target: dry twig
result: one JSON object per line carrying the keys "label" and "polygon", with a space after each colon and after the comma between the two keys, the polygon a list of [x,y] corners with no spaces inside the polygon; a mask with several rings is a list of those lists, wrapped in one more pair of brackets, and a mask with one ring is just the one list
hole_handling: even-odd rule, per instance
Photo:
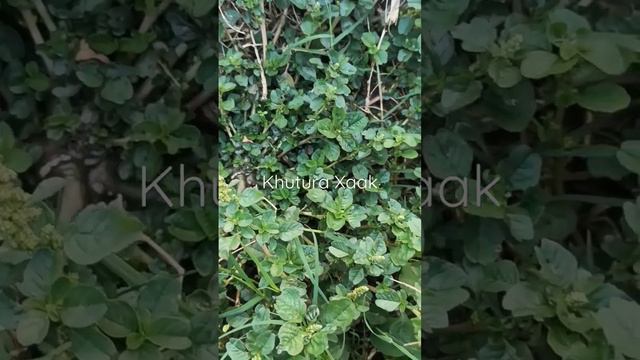
{"label": "dry twig", "polygon": [[169,265],[175,269],[178,274],[181,282],[184,276],[185,272],[184,268],[168,253],[165,250],[149,237],[147,235],[143,235],[141,240],[152,248],[160,257],[164,261]]}
{"label": "dry twig", "polygon": [[281,34],[284,25],[286,21],[286,18],[288,14],[289,8],[285,8],[278,21],[274,34],[273,40],[272,40],[274,44],[276,44]]}
{"label": "dry twig", "polygon": [[[37,25],[37,19],[30,9],[22,9],[21,12],[22,17],[33,40],[36,47],[44,43],[44,39]],[[50,74],[53,72],[53,65],[51,60],[44,53],[38,52],[44,62],[47,69]]]}
{"label": "dry twig", "polygon": [[166,10],[170,4],[171,4],[172,0],[165,0],[156,7],[156,8],[148,12],[145,16],[138,30],[139,33],[145,33],[148,31],[158,18],[160,14]]}
{"label": "dry twig", "polygon": [[55,31],[58,29],[57,28],[50,15],[46,7],[42,1],[43,0],[34,0],[33,3],[35,8],[39,15],[42,19],[44,21],[45,25],[50,33]]}
{"label": "dry twig", "polygon": [[257,49],[257,45],[252,31],[249,32],[252,41],[255,54],[257,58],[259,68],[260,72],[260,75],[262,90],[261,100],[265,100],[267,99],[268,91],[267,82],[263,64],[263,62]]}

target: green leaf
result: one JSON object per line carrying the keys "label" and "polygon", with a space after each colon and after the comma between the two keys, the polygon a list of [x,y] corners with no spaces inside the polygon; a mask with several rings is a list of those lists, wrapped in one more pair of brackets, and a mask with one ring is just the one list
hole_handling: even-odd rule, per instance
{"label": "green leaf", "polygon": [[20,34],[16,30],[9,26],[2,24],[0,27],[0,59],[8,63],[13,60],[17,60],[23,58],[25,54],[25,46]]}
{"label": "green leaf", "polygon": [[322,306],[321,305],[320,317],[323,324],[332,325],[339,329],[343,329],[349,326],[354,320],[358,318],[360,314],[353,302],[348,299],[339,299],[337,300],[332,300]]}
{"label": "green leaf", "polygon": [[375,304],[382,309],[388,312],[392,312],[398,309],[400,302],[382,299],[375,299]]}
{"label": "green leaf", "polygon": [[10,169],[11,169],[17,173],[22,173],[29,169],[33,165],[33,160],[30,154],[25,151],[21,149],[14,148],[9,150],[3,154],[0,154],[2,156],[4,164]]}
{"label": "green leaf", "polygon": [[456,288],[460,287],[466,284],[467,280],[467,274],[458,266],[449,262],[433,257],[428,257],[425,264],[423,266],[423,279],[425,279],[425,288],[433,290],[440,290]]}
{"label": "green leaf", "polygon": [[322,203],[327,195],[327,191],[325,190],[320,189],[316,188],[313,188],[308,191],[306,196],[312,201],[316,203]]}
{"label": "green leaf", "polygon": [[304,228],[302,224],[297,222],[287,222],[282,224],[280,230],[280,240],[287,242],[291,241],[296,238],[301,237],[304,231]]}
{"label": "green leaf", "polygon": [[310,35],[315,33],[317,28],[317,24],[312,21],[304,21],[300,24],[300,28],[305,35]]}
{"label": "green leaf", "polygon": [[517,208],[515,209],[510,209],[506,214],[506,219],[511,233],[514,238],[521,241],[524,240],[532,240],[535,234],[534,225],[533,221],[531,217],[526,211],[522,209]]}
{"label": "green leaf", "polygon": [[23,315],[20,319],[16,331],[16,337],[19,343],[24,346],[28,346],[41,343],[47,335],[50,326],[50,322],[47,316],[44,312],[32,310]]}
{"label": "green leaf", "polygon": [[437,177],[443,179],[452,176],[464,177],[470,173],[473,159],[473,152],[471,148],[461,136],[448,130],[442,129],[437,132],[435,136],[431,135],[426,136],[423,146],[424,156],[430,171]]}
{"label": "green leaf", "polygon": [[640,237],[640,198],[638,198],[635,203],[631,202],[627,202],[623,205],[624,217],[627,223],[632,230]]}
{"label": "green leaf", "polygon": [[111,340],[94,327],[83,329],[75,329],[71,330],[71,350],[78,360],[111,360],[117,353],[117,349]]}
{"label": "green leaf", "polygon": [[539,154],[535,153],[526,145],[520,145],[510,151],[509,156],[499,164],[499,171],[508,181],[511,189],[516,190],[524,190],[538,185],[542,167],[542,158]]}
{"label": "green leaf", "polygon": [[379,35],[377,33],[373,32],[366,32],[361,35],[361,40],[366,47],[371,48],[376,48],[378,44],[379,39]]}
{"label": "green leaf", "polygon": [[295,356],[299,354],[303,351],[304,347],[304,334],[303,329],[294,324],[290,323],[286,323],[281,326],[278,332],[278,337],[279,341],[278,350],[279,353],[283,352],[287,352],[290,356]]}
{"label": "green leaf", "polygon": [[488,72],[490,76],[499,87],[504,88],[509,88],[515,86],[521,79],[521,74],[519,69],[512,65],[510,62],[503,59],[495,59],[489,64]]}
{"label": "green leaf", "polygon": [[119,51],[127,53],[139,54],[144,52],[148,47],[150,43],[154,39],[154,35],[151,33],[134,33],[133,36],[126,38],[121,38],[119,41]]}
{"label": "green leaf", "polygon": [[426,3],[425,12],[425,17],[427,28],[436,31],[443,31],[452,28],[458,20],[458,17],[463,14],[469,5],[470,1],[468,0],[435,0]]}
{"label": "green leaf", "polygon": [[532,79],[540,79],[548,75],[558,59],[558,56],[552,53],[544,51],[537,50],[527,53],[520,66],[521,73],[524,77]]}
{"label": "green leaf", "polygon": [[583,107],[589,110],[598,112],[613,113],[625,109],[630,105],[631,99],[626,90],[622,87],[613,83],[601,83],[596,85],[590,86],[580,92],[578,99],[578,104]]}
{"label": "green leaf", "polygon": [[174,277],[166,275],[159,275],[147,283],[140,291],[138,298],[138,307],[146,310],[155,315],[164,314],[172,315],[178,313],[181,287],[178,279]]}
{"label": "green leaf", "polygon": [[30,65],[35,63],[27,63],[25,69],[28,75],[25,80],[25,84],[35,91],[38,92],[42,92],[46,90],[51,86],[51,82],[49,78],[44,74],[40,71],[37,65],[31,66]]}
{"label": "green leaf", "polygon": [[41,249],[34,253],[23,273],[23,281],[17,285],[18,289],[25,295],[30,297],[42,299],[48,295],[52,285],[62,273],[62,265],[54,252],[48,249]]}
{"label": "green leaf", "polygon": [[547,342],[554,352],[564,359],[600,360],[609,356],[610,350],[608,346],[604,342],[590,343],[588,348],[585,344],[579,334],[572,332],[561,326],[548,326]]}
{"label": "green leaf", "polygon": [[328,213],[326,217],[326,219],[327,227],[332,230],[337,231],[341,229],[346,223],[346,219],[337,217],[332,213]]}
{"label": "green leaf", "polygon": [[440,104],[442,111],[446,114],[465,107],[473,103],[480,98],[483,88],[482,82],[477,81],[471,81],[463,88],[446,88],[442,91]]}
{"label": "green leaf", "polygon": [[263,193],[259,190],[255,188],[246,188],[240,195],[239,200],[239,204],[243,207],[249,207],[255,204],[265,197],[264,196]]}
{"label": "green leaf", "polygon": [[464,251],[467,258],[473,262],[484,264],[488,264],[494,262],[498,257],[502,248],[502,243],[505,239],[500,223],[494,220],[485,219],[479,220],[477,225],[469,228],[474,230],[466,236],[464,243]]}
{"label": "green leaf", "polygon": [[78,79],[86,86],[92,88],[96,88],[102,86],[104,80],[104,76],[100,73],[99,68],[95,65],[82,65],[77,69],[75,73]]}
{"label": "green leaf", "polygon": [[112,53],[118,49],[118,44],[117,39],[113,38],[111,35],[103,33],[96,33],[88,36],[87,40],[91,48],[97,52],[103,54],[108,55]]}
{"label": "green leaf", "polygon": [[527,80],[519,82],[515,87],[506,89],[495,87],[490,88],[485,93],[483,99],[483,103],[486,107],[488,115],[494,118],[494,122],[503,129],[512,132],[519,132],[525,130],[533,118],[537,107],[533,84]]}
{"label": "green leaf", "polygon": [[483,273],[483,277],[478,285],[480,290],[488,292],[501,292],[507,290],[519,282],[519,272],[517,266],[511,260],[500,260],[498,261],[487,265],[482,269]]}
{"label": "green leaf", "polygon": [[520,282],[511,287],[506,293],[502,300],[502,306],[513,313],[513,316],[519,317],[528,316],[533,316],[538,319],[551,316],[553,315],[553,310],[546,304],[544,296],[540,290],[525,282]]}
{"label": "green leaf", "polygon": [[231,360],[250,360],[249,354],[246,350],[243,342],[237,339],[232,339],[225,345],[226,353]]}
{"label": "green leaf", "polygon": [[3,154],[11,149],[15,147],[15,137],[12,128],[8,124],[4,122],[0,122],[0,154]]}
{"label": "green leaf", "polygon": [[334,256],[338,258],[342,258],[347,256],[350,254],[332,246],[331,245],[328,249],[330,253]]}
{"label": "green leaf", "polygon": [[497,38],[497,32],[494,25],[491,24],[488,19],[481,17],[475,17],[468,23],[463,23],[459,25],[451,32],[452,36],[456,39],[462,40],[462,48],[467,51],[472,52],[486,52]]}
{"label": "green leaf", "polygon": [[319,356],[327,350],[329,346],[327,333],[322,332],[318,332],[313,334],[309,340],[309,343],[305,346],[305,351],[314,356]]}
{"label": "green leaf", "polygon": [[178,4],[184,8],[191,16],[196,17],[202,17],[206,15],[212,15],[212,9],[215,7],[216,3],[208,0],[177,0]]}
{"label": "green leaf", "polygon": [[574,255],[557,242],[546,239],[542,239],[541,246],[535,248],[536,256],[541,267],[540,273],[542,277],[551,283],[565,288],[571,285],[576,279],[578,268],[577,261]]}
{"label": "green leaf", "polygon": [[32,194],[29,201],[33,203],[39,202],[47,199],[53,196],[62,190],[67,183],[67,181],[65,178],[57,177],[50,177],[40,182],[35,189]]}
{"label": "green leaf", "polygon": [[640,347],[637,346],[640,341],[640,306],[635,302],[617,298],[612,298],[608,307],[600,309],[595,316],[597,320],[604,332],[608,342],[614,346],[616,350],[625,355],[635,359],[640,359]]}
{"label": "green leaf", "polygon": [[[138,348],[134,350],[127,350],[122,353],[118,358],[118,360],[157,360],[162,358],[162,354],[159,348],[154,345],[148,343],[144,343],[143,345]],[[197,360],[204,360],[205,358],[199,359]]]}
{"label": "green leaf", "polygon": [[632,172],[640,175],[640,140],[628,140],[630,141],[625,141],[620,145],[620,149],[617,151],[616,156],[621,165],[622,165],[627,169]]}
{"label": "green leaf", "polygon": [[306,305],[299,293],[295,288],[287,288],[282,290],[282,293],[276,297],[275,308],[276,312],[283,320],[294,323],[299,323],[303,321],[306,310]]}
{"label": "green leaf", "polygon": [[17,309],[17,305],[6,295],[5,295],[4,291],[0,290],[0,331],[12,329],[16,329],[18,321]]}
{"label": "green leaf", "polygon": [[549,19],[548,23],[550,28],[552,28],[547,30],[554,35],[553,27],[558,24],[564,25],[561,29],[563,30],[562,35],[570,34],[574,34],[580,31],[584,31],[591,30],[591,27],[587,19],[568,9],[562,8],[557,8],[549,13]]}
{"label": "green leaf", "polygon": [[304,10],[306,9],[307,5],[307,0],[290,0],[291,3],[299,9]]}
{"label": "green leaf", "polygon": [[60,317],[63,323],[68,326],[74,328],[83,328],[94,324],[102,318],[108,310],[105,297],[103,293],[95,287],[83,285],[79,285],[71,288],[65,294],[60,313]]}
{"label": "green leaf", "polygon": [[608,75],[618,75],[622,74],[626,71],[628,64],[625,60],[619,48],[616,43],[605,37],[601,37],[596,33],[590,33],[579,38],[578,43],[581,50],[580,55],[586,60]]}
{"label": "green leaf", "polygon": [[159,346],[174,350],[182,350],[190,348],[192,344],[191,340],[189,339],[190,327],[189,321],[181,317],[159,317],[153,319],[144,325],[144,334],[149,341]]}
{"label": "green leaf", "polygon": [[120,78],[107,80],[107,81],[101,91],[100,94],[104,99],[117,104],[121,105],[133,97],[133,87],[129,79],[125,77]]}
{"label": "green leaf", "polygon": [[138,327],[138,320],[135,310],[127,303],[123,301],[114,301],[108,303],[108,309],[105,315],[98,323],[98,325],[102,331],[110,337],[119,338],[127,337],[137,331]]}
{"label": "green leaf", "polygon": [[64,245],[64,251],[71,260],[81,265],[88,265],[96,263],[109,255],[120,251],[141,239],[143,226],[141,222],[119,209],[106,207],[95,206],[87,208],[78,214],[65,238]]}

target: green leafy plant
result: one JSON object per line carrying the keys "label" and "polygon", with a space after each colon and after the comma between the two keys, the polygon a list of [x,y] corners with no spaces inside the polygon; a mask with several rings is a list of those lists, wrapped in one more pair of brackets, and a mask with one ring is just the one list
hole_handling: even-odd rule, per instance
{"label": "green leafy plant", "polygon": [[[499,182],[491,191],[496,201],[453,209],[440,202],[425,210],[426,257],[422,266],[426,291],[423,295],[425,357],[432,359],[461,358],[490,359],[637,359],[638,301],[638,188],[636,103],[640,48],[637,7],[633,3],[554,1],[451,1],[429,0],[423,12],[427,32],[426,79],[423,97],[427,106],[423,155],[435,191],[447,177],[475,177],[478,165],[479,182],[501,177]],[[454,203],[462,196],[460,190],[450,185],[442,196]]]}
{"label": "green leafy plant", "polygon": [[[219,230],[221,324],[220,341],[223,359],[301,359],[420,358],[420,269],[421,239],[418,147],[420,143],[420,76],[420,6],[418,2],[331,1],[281,0],[224,2],[221,9],[223,45],[218,86],[222,133],[220,137]],[[276,178],[300,181],[298,186],[275,187]]]}
{"label": "green leafy plant", "polygon": [[[215,134],[206,133],[215,122],[210,112],[212,92],[203,85],[217,76],[205,66],[215,60],[216,34],[215,1],[92,1],[88,2],[12,1],[0,1],[0,234],[0,359],[77,359],[81,360],[186,359],[200,360],[217,358],[217,318],[214,241],[217,234],[217,215],[212,206],[192,208],[190,188],[182,209],[172,209],[157,197],[150,196],[147,206],[142,205],[139,186],[145,169],[149,180],[158,175],[163,168],[184,166],[187,177],[211,172],[210,158],[215,152]],[[171,173],[164,178],[167,197],[177,201],[179,173]]]}

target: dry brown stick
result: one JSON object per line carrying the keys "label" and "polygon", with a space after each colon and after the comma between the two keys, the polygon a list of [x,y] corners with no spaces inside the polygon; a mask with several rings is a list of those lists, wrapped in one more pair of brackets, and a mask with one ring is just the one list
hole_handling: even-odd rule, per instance
{"label": "dry brown stick", "polygon": [[166,10],[172,1],[173,0],[165,0],[156,7],[156,8],[148,12],[145,16],[138,30],[139,33],[145,33],[148,31],[158,18],[160,14]]}
{"label": "dry brown stick", "polygon": [[365,107],[365,112],[369,112],[370,101],[371,91],[371,82],[373,74],[374,69],[374,65],[372,64],[371,66],[370,73],[369,77],[367,81],[367,87],[365,103],[364,109]]}
{"label": "dry brown stick", "polygon": [[226,24],[228,28],[232,29],[233,31],[241,34],[246,35],[242,30],[241,27],[236,27],[231,24],[226,17],[223,10],[221,6],[218,7],[220,16],[225,24]]}
{"label": "dry brown stick", "polygon": [[184,276],[185,272],[183,267],[169,254],[165,250],[149,237],[143,234],[141,240],[152,248],[160,257],[164,261],[169,265],[175,269],[179,276],[181,281]]}
{"label": "dry brown stick", "polygon": [[262,20],[260,25],[262,40],[263,57],[262,55],[263,62],[266,62],[267,52],[267,47],[268,43],[266,27],[265,18],[264,13],[265,15],[264,0],[260,1],[261,8],[263,15]]}
{"label": "dry brown stick", "polygon": [[262,94],[261,99],[266,101],[268,93],[267,82],[265,73],[262,60],[258,51],[257,46],[255,39],[253,35],[253,31],[250,30],[249,32],[253,46],[254,51],[257,58],[260,74],[262,89]]}
{"label": "dry brown stick", "polygon": [[55,31],[58,29],[57,28],[50,15],[46,7],[42,1],[43,0],[33,0],[33,3],[36,10],[42,19],[44,21],[45,25],[50,33]]}
{"label": "dry brown stick", "polygon": [[284,151],[277,155],[277,158],[280,159],[286,155],[286,154],[292,150],[300,147],[301,146],[311,142],[312,141],[318,138],[317,136],[313,135],[306,138],[299,142],[293,147],[288,150]]}
{"label": "dry brown stick", "polygon": [[86,192],[85,185],[75,177],[68,178],[61,194],[57,213],[59,214],[57,219],[59,224],[65,224],[71,222],[74,217],[85,207],[86,203],[85,190]]}
{"label": "dry brown stick", "polygon": [[187,110],[191,112],[196,110],[202,106],[204,104],[212,97],[215,92],[214,90],[203,90],[195,96],[187,103],[186,108]]}
{"label": "dry brown stick", "polygon": [[21,15],[34,42],[37,45],[44,43],[44,39],[40,31],[37,26],[37,19],[30,9],[21,9]]}
{"label": "dry brown stick", "polygon": [[383,85],[382,83],[380,69],[378,65],[376,65],[377,78],[378,82],[379,97],[380,111],[380,119],[384,120],[384,105],[383,100],[384,102],[383,95]]}
{"label": "dry brown stick", "polygon": [[140,87],[136,94],[135,98],[140,101],[144,100],[153,90],[154,88],[153,81],[153,77],[148,77],[143,83]]}
{"label": "dry brown stick", "polygon": [[[21,14],[27,28],[36,46],[40,45],[44,43],[44,39],[37,25],[37,19],[30,9],[22,9]],[[47,69],[50,74],[53,72],[53,65],[51,60],[45,54],[39,53],[44,62]]]}
{"label": "dry brown stick", "polygon": [[[136,93],[135,98],[140,101],[144,100],[154,89],[153,79],[156,77],[147,77]],[[176,49],[176,57],[169,61],[169,67],[173,67],[186,52],[186,47],[179,47],[179,49]]]}
{"label": "dry brown stick", "polygon": [[276,44],[281,34],[284,24],[285,24],[287,15],[288,15],[289,7],[287,7],[283,12],[280,17],[277,24],[274,34],[273,40],[272,40],[274,44]]}
{"label": "dry brown stick", "polygon": [[[383,85],[381,79],[381,75],[380,70],[378,65],[376,63],[377,78],[378,82],[378,86],[380,101],[380,119],[384,120],[384,114],[383,93]],[[386,33],[386,28],[384,28],[380,37],[377,47],[379,51]]]}

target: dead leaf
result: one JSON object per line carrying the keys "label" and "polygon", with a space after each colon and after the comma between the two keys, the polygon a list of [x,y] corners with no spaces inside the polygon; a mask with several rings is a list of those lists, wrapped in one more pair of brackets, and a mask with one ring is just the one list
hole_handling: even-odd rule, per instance
{"label": "dead leaf", "polygon": [[387,25],[394,24],[396,23],[398,19],[401,0],[391,0],[391,2],[388,13],[387,12],[386,23]]}
{"label": "dead leaf", "polygon": [[90,47],[88,43],[82,38],[77,54],[76,52],[75,61],[81,61],[96,60],[106,64],[110,63],[109,58],[103,54],[97,53],[92,49]]}

